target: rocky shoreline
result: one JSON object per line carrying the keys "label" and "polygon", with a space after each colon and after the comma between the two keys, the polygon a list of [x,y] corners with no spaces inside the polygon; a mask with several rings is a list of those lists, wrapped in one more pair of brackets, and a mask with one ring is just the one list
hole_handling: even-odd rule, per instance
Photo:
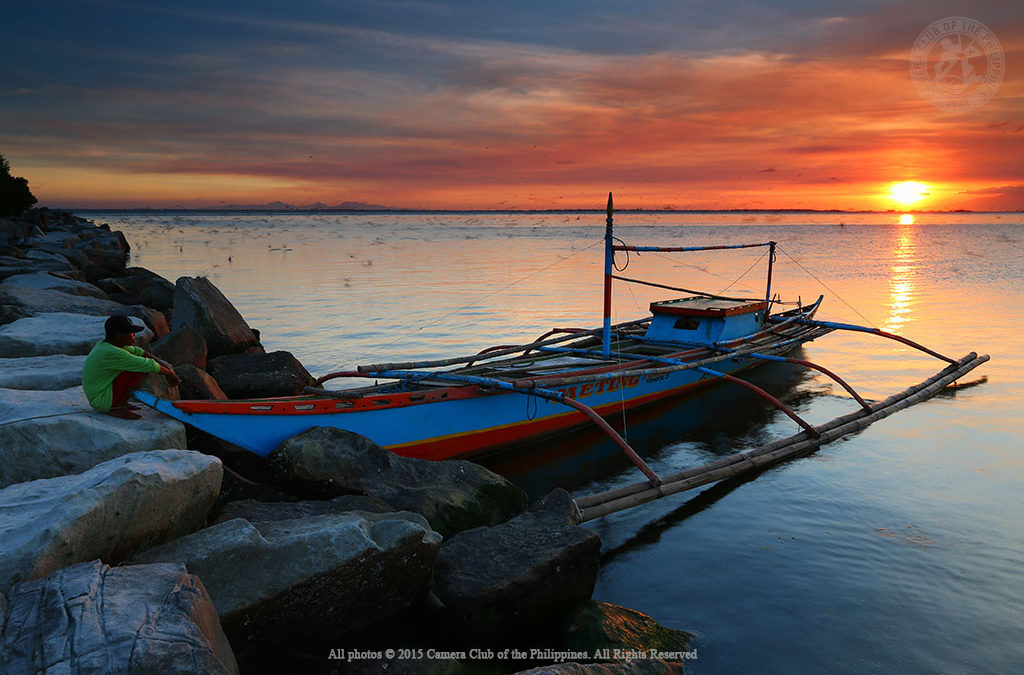
{"label": "rocky shoreline", "polygon": [[143,268],[126,266],[130,247],[124,235],[65,212],[34,209],[0,223],[0,674],[44,671],[204,673],[224,672],[421,673],[443,672],[682,673],[691,634],[662,627],[637,612],[593,600],[601,544],[597,533],[579,526],[568,494],[559,489],[530,505],[521,489],[479,465],[463,461],[432,462],[399,457],[348,431],[316,428],[286,441],[266,460],[240,452],[147,408],[140,420],[123,420],[91,411],[80,386],[82,364],[110,313],[128,314],[147,326],[138,341],[175,367],[182,379],[177,391],[168,390],[164,378],[150,375],[143,387],[162,397],[219,399],[297,394],[314,379],[287,351],[266,352],[256,332],[208,279],[184,277],[173,283]]}

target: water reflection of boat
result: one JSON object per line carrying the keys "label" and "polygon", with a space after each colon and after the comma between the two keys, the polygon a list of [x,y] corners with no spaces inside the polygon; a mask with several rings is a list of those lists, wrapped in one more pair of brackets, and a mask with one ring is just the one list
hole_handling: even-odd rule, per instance
{"label": "water reflection of boat", "polygon": [[[865,331],[897,339],[952,363],[957,363],[900,337],[869,328],[817,321],[813,318],[823,299],[775,312],[786,303],[772,294],[772,275],[776,241],[721,246],[669,247],[627,245],[613,235],[612,202],[609,194],[604,245],[604,323],[599,329],[555,328],[530,344],[496,346],[472,355],[434,361],[373,364],[321,377],[320,384],[335,378],[373,379],[374,385],[331,391],[316,388],[296,397],[226,401],[169,401],[140,392],[137,398],[166,414],[263,457],[285,440],[315,426],[340,428],[360,434],[401,455],[434,459],[474,456],[594,424],[605,432],[656,487],[662,481],[605,419],[683,395],[722,380],[743,386],[792,418],[808,435],[817,437],[818,431],[767,391],[734,375],[769,361],[787,361],[820,371],[842,385],[867,412],[870,408],[848,385],[825,368],[786,355],[804,343],[838,329]],[[682,253],[763,248],[767,268],[764,294],[757,297],[726,297],[616,275],[616,253],[649,252]],[[643,284],[688,295],[650,304],[651,317],[611,325],[612,280]],[[728,414],[731,405],[725,403],[714,414]]]}
{"label": "water reflection of boat", "polygon": [[[633,447],[644,449],[644,457],[647,462],[677,464],[689,461],[694,465],[713,460],[740,447],[748,447],[761,441],[766,428],[776,419],[775,408],[765,405],[760,397],[728,387],[708,387],[632,411],[623,419],[622,415],[610,416],[609,421]],[[513,481],[533,497],[539,497],[558,486],[571,492],[602,485],[628,475],[631,465],[616,444],[601,429],[591,426],[573,432],[571,440],[561,437],[546,439],[517,447],[515,452],[495,453],[480,460],[485,466]],[[786,363],[767,363],[744,374],[745,378],[796,410],[801,409],[811,398],[820,394],[820,387],[809,386],[814,378],[806,369]],[[798,348],[791,355],[801,356]]]}

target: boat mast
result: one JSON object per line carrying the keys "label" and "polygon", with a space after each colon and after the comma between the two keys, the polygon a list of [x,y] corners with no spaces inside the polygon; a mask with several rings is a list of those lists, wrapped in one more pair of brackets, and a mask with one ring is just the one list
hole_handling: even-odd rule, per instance
{"label": "boat mast", "polygon": [[607,359],[610,355],[611,313],[611,296],[614,255],[613,248],[613,204],[612,193],[609,192],[606,211],[607,213],[605,239],[604,290],[602,345],[603,357]]}
{"label": "boat mast", "polygon": [[771,286],[772,282],[773,266],[776,256],[776,241],[768,241],[769,248],[767,274],[766,292],[765,297],[766,305],[763,324],[767,324],[767,319],[771,311]]}

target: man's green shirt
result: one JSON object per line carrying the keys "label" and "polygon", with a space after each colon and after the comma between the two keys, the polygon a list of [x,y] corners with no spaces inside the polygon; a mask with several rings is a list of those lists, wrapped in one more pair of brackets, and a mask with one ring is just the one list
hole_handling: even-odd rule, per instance
{"label": "man's green shirt", "polygon": [[92,407],[101,412],[109,412],[113,399],[113,381],[121,372],[128,371],[134,372],[155,373],[160,371],[160,365],[152,359],[144,357],[144,350],[136,346],[117,347],[103,339],[93,347],[85,361],[82,376],[82,387]]}

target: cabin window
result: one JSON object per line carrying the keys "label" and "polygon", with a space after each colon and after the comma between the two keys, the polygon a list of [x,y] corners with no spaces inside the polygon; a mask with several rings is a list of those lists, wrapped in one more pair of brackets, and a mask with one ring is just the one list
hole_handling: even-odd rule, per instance
{"label": "cabin window", "polygon": [[675,329],[688,330],[695,330],[699,327],[700,323],[699,319],[689,316],[682,316],[677,318],[674,325]]}

